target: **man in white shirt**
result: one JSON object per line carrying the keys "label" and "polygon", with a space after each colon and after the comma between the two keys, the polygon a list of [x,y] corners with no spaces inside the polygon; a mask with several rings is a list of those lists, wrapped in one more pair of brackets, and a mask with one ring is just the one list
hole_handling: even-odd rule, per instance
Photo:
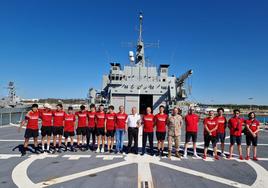
{"label": "man in white shirt", "polygon": [[136,107],[132,107],[132,112],[128,117],[126,123],[127,121],[128,131],[128,149],[127,153],[131,152],[131,148],[133,139],[134,139],[134,153],[137,154],[138,154],[138,134],[139,128],[141,125],[141,118],[139,114],[137,114],[137,109]]}

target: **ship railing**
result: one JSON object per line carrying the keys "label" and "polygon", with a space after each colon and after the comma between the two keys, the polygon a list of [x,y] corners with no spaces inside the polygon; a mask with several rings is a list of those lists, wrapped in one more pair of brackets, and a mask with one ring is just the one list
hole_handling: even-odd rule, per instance
{"label": "ship railing", "polygon": [[8,109],[0,109],[0,126],[10,125],[13,124],[17,124],[21,122],[24,118],[27,112],[26,110],[15,110],[12,108]]}

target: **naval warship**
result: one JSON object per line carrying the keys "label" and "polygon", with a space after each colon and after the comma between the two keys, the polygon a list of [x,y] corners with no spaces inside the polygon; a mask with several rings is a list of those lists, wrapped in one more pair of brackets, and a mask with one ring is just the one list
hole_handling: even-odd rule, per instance
{"label": "naval warship", "polygon": [[101,92],[91,87],[88,94],[89,103],[109,105],[114,105],[116,110],[121,105],[125,106],[126,112],[130,112],[131,107],[135,106],[142,115],[145,111],[146,107],[151,107],[155,113],[160,105],[164,105],[169,110],[176,106],[178,106],[180,101],[184,101],[187,97],[188,93],[184,85],[185,81],[193,72],[191,69],[178,77],[174,76],[169,76],[169,64],[162,64],[158,67],[154,66],[150,66],[145,58],[145,48],[151,45],[144,42],[142,37],[143,27],[143,16],[140,12],[139,19],[139,37],[136,46],[136,53],[129,51],[129,64],[122,67],[120,63],[110,63],[110,71],[108,75],[103,75],[103,78]]}
{"label": "naval warship", "polygon": [[14,82],[10,81],[7,88],[9,92],[8,91],[8,96],[4,97],[0,99],[0,125],[6,125],[12,123],[18,123],[23,118],[24,118],[25,113],[30,109],[30,105],[24,104],[19,96],[16,95],[16,88]]}

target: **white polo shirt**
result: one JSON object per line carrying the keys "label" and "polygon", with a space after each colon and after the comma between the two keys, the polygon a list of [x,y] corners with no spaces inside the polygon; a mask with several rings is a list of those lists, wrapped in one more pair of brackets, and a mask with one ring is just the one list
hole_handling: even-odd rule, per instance
{"label": "white polo shirt", "polygon": [[130,116],[129,114],[127,119],[126,123],[127,121],[127,126],[131,128],[133,128],[137,127],[138,120],[139,121],[141,121],[141,116],[138,114],[132,115],[134,114],[130,114]]}

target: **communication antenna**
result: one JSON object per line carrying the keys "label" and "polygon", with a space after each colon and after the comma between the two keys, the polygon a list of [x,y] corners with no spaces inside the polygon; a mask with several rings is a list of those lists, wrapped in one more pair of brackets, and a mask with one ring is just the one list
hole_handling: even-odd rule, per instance
{"label": "communication antenna", "polygon": [[[132,48],[136,47],[136,53],[135,55],[133,51],[129,51],[129,56],[130,64],[136,64],[136,66],[145,66],[146,61],[145,58],[145,50],[143,49],[151,47],[159,48],[160,44],[160,43],[159,39],[157,42],[153,43],[144,43],[143,38],[143,18],[144,20],[143,14],[144,13],[140,12],[139,17],[139,33],[138,40],[136,44],[132,42],[122,43],[120,44],[124,47],[127,47]],[[133,59],[134,57],[134,61]]]}

